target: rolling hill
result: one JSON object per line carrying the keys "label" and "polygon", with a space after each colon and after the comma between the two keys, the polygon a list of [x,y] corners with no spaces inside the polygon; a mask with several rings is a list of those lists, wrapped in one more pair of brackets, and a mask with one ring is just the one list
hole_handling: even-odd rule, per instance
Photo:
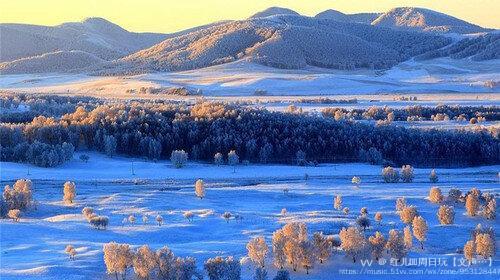
{"label": "rolling hill", "polygon": [[382,14],[380,13],[365,13],[349,14],[345,14],[341,12],[335,10],[329,9],[317,14],[314,18],[323,19],[329,19],[344,22],[352,22],[357,23],[370,24],[377,18]]}

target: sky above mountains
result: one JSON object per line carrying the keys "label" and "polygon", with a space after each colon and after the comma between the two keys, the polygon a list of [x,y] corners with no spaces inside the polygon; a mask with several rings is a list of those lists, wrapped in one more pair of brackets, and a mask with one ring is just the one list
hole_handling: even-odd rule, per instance
{"label": "sky above mountains", "polygon": [[416,0],[410,1],[402,0],[259,0],[154,0],[50,0],[0,0],[0,23],[24,23],[46,25],[55,25],[70,21],[80,21],[87,17],[103,17],[131,31],[142,32],[156,32],[169,33],[221,20],[232,19],[244,19],[259,11],[263,10],[271,6],[278,6],[292,9],[304,15],[312,16],[327,9],[334,9],[346,13],[373,12],[384,12],[394,7],[407,6],[422,7],[442,12],[485,27],[500,28],[500,18],[498,14],[500,7],[500,1],[496,0]]}

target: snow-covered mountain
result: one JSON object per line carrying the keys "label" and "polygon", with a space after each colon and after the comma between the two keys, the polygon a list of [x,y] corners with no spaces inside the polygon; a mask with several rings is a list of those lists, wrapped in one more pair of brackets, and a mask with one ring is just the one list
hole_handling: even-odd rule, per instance
{"label": "snow-covered mountain", "polygon": [[420,31],[439,32],[447,33],[447,32],[463,34],[492,31],[448,15],[427,9],[411,7],[399,7],[382,14],[371,23],[373,25],[408,30]]}
{"label": "snow-covered mountain", "polygon": [[331,9],[329,9],[319,13],[315,16],[315,18],[322,19],[329,19],[344,22],[351,22],[369,24],[372,22],[382,14],[380,13],[363,13],[349,14],[345,14],[339,11]]}
{"label": "snow-covered mountain", "polygon": [[278,15],[298,15],[300,14],[288,8],[276,7],[271,7],[259,12],[258,12],[250,17],[248,18],[258,18],[271,16]]}
{"label": "snow-covered mountain", "polygon": [[70,51],[74,50],[88,53],[105,60],[112,60],[153,45],[165,39],[167,35],[152,33],[138,33],[130,32],[113,23],[101,18],[89,18],[81,22],[65,23],[54,27],[22,24],[0,24],[0,61],[3,62],[40,55],[57,51]]}

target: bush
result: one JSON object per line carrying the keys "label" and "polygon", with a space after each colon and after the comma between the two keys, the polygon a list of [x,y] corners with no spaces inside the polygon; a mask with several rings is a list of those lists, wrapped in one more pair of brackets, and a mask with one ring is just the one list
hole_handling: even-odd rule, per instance
{"label": "bush", "polygon": [[393,168],[391,167],[385,167],[382,171],[382,175],[384,182],[389,183],[397,183],[399,180],[399,172]]}
{"label": "bush", "polygon": [[109,218],[105,216],[95,216],[91,218],[89,222],[94,228],[99,229],[106,229],[109,223]]}
{"label": "bush", "polygon": [[414,170],[412,166],[410,165],[403,165],[401,169],[401,180],[402,178],[403,182],[408,183],[412,182],[414,178]]}

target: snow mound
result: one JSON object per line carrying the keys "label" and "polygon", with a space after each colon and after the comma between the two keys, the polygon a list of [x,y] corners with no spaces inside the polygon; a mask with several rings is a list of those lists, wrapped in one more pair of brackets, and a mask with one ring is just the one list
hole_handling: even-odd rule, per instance
{"label": "snow mound", "polygon": [[51,266],[38,266],[40,267],[36,267],[27,269],[0,269],[0,273],[2,274],[9,275],[38,275],[46,273]]}
{"label": "snow mound", "polygon": [[50,217],[43,219],[44,221],[53,222],[59,222],[78,221],[84,221],[85,219],[82,214],[61,214],[63,215],[58,215]]}

